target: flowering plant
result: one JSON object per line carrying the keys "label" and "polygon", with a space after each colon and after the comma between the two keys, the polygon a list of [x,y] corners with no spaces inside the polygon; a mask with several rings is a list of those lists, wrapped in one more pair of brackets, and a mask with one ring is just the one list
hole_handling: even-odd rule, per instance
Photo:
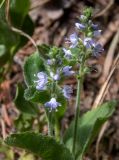
{"label": "flowering plant", "polygon": [[[88,112],[81,116],[80,115],[80,100],[83,83],[85,75],[91,71],[86,61],[92,56],[99,57],[104,50],[101,44],[96,42],[95,38],[100,35],[101,31],[98,26],[99,25],[93,23],[91,19],[92,15],[92,11],[91,8],[87,8],[80,17],[79,22],[75,23],[76,31],[67,38],[66,39],[67,47],[63,48],[59,48],[55,46],[51,47],[46,45],[42,45],[38,47],[38,51],[32,55],[25,61],[24,68],[24,76],[27,88],[24,92],[22,87],[19,84],[18,88],[17,93],[15,100],[15,104],[18,106],[24,105],[21,110],[28,114],[37,114],[36,104],[42,106],[43,106],[47,118],[48,128],[48,135],[44,135],[37,132],[32,132],[30,131],[13,134],[6,138],[5,143],[11,146],[19,147],[27,150],[36,154],[45,160],[81,160],[84,154],[92,141],[97,134],[103,123],[111,116],[114,111],[115,101],[107,102],[99,107]],[[73,91],[72,87],[69,85],[64,85],[64,80],[72,76],[75,77],[77,81],[77,89],[75,111],[74,119],[67,130],[63,134],[62,131],[61,120],[64,115],[66,111],[67,105],[68,100],[71,98]],[[30,107],[24,110],[27,105]],[[25,96],[23,98],[23,91]]]}

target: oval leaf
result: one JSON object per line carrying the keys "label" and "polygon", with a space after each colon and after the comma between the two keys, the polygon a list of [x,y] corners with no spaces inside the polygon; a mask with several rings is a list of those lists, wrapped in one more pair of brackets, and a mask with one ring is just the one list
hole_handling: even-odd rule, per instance
{"label": "oval leaf", "polygon": [[41,71],[45,71],[45,68],[44,63],[40,56],[39,56],[38,52],[35,53],[31,55],[31,56],[26,59],[24,66],[24,76],[26,84],[29,86],[32,85],[30,86],[34,85],[34,81],[36,80],[35,74],[36,74]]}
{"label": "oval leaf", "polygon": [[33,86],[31,86],[25,90],[24,96],[26,100],[33,102],[37,102],[43,104],[48,101],[50,100],[50,95],[47,90],[40,91],[36,90],[37,89]]}
{"label": "oval leaf", "polygon": [[23,113],[29,114],[32,115],[37,115],[38,111],[37,107],[32,103],[25,100],[24,95],[24,87],[23,89],[22,85],[19,84],[17,87],[16,96],[14,102],[18,110],[19,110]]}
{"label": "oval leaf", "polygon": [[[115,109],[115,107],[117,103],[115,101],[111,101],[111,102],[104,103],[104,104],[100,106],[95,109],[93,109],[84,114],[79,120],[78,122],[77,137],[77,147],[76,149],[77,153],[77,157],[81,157],[79,159],[82,157],[86,150],[89,145],[94,138],[96,136],[100,129],[102,125],[113,113]],[[66,133],[64,137],[64,142],[69,149],[71,150],[72,148],[73,135],[74,125],[74,121],[73,121],[70,126],[66,132]]]}
{"label": "oval leaf", "polygon": [[23,132],[25,133],[13,134],[7,138],[6,137],[5,143],[11,146],[13,146],[21,148],[34,153],[35,154],[39,156],[44,160],[73,160],[72,154],[70,152],[64,145],[60,144],[53,139],[52,137],[44,136],[44,135],[31,132]]}

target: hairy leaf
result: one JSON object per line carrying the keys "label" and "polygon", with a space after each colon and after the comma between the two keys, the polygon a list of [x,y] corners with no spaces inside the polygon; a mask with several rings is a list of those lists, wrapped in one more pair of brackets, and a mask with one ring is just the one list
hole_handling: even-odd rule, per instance
{"label": "hairy leaf", "polygon": [[56,142],[53,138],[48,136],[44,136],[44,135],[31,132],[23,132],[25,133],[13,134],[7,138],[6,137],[5,143],[11,146],[13,146],[21,148],[34,153],[35,154],[39,156],[44,160],[73,160],[73,157],[69,150],[63,145]]}
{"label": "hairy leaf", "polygon": [[17,87],[16,96],[14,101],[16,106],[18,109],[19,110],[23,113],[24,113],[32,115],[37,115],[38,111],[37,107],[32,103],[25,100],[24,95],[24,88],[22,87],[23,86],[19,84]]}
{"label": "hairy leaf", "polygon": [[37,102],[43,104],[48,101],[50,100],[50,95],[48,91],[47,90],[41,91],[37,91],[35,87],[33,86],[28,87],[25,91],[24,96],[26,100],[33,102]]}
{"label": "hairy leaf", "polygon": [[40,56],[39,57],[39,53],[37,52],[35,52],[35,53],[31,55],[31,56],[26,59],[24,66],[24,75],[25,81],[27,85],[27,86],[31,86],[34,85],[34,81],[38,78],[35,76],[38,72],[42,71],[45,71],[45,68],[44,63]]}

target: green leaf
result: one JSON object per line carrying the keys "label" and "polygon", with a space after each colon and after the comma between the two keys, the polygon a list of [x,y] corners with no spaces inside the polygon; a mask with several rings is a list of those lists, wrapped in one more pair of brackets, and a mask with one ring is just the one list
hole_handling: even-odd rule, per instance
{"label": "green leaf", "polygon": [[7,50],[5,46],[5,45],[0,44],[0,66],[1,66],[9,59],[9,55]]}
{"label": "green leaf", "polygon": [[6,21],[5,16],[5,8],[1,8],[0,11],[0,43],[4,45],[5,45],[8,50],[10,49],[11,50],[13,46],[17,45],[19,38],[18,40],[18,35],[12,31],[11,30]]}
{"label": "green leaf", "polygon": [[22,85],[18,84],[16,94],[16,96],[14,101],[17,108],[19,110],[23,113],[29,114],[32,115],[37,115],[38,114],[38,110],[36,106],[32,103],[25,100],[24,95],[24,87],[23,89]]}
{"label": "green leaf", "polygon": [[25,91],[24,96],[27,101],[36,102],[43,104],[48,101],[50,100],[50,95],[47,90],[40,91],[36,90],[37,89],[33,86],[28,87]]}
{"label": "green leaf", "polygon": [[[94,138],[96,136],[100,129],[102,125],[113,113],[115,109],[115,107],[117,103],[115,101],[111,101],[103,104],[95,109],[93,109],[84,114],[79,120],[78,122],[77,137],[77,143],[76,141],[77,149],[76,147],[77,157],[80,159],[83,155],[89,146],[89,145]],[[73,121],[66,132],[64,138],[64,142],[68,148],[72,149],[73,134],[74,126],[74,121]]]}
{"label": "green leaf", "polygon": [[60,144],[57,142],[51,137],[40,134],[35,133],[31,132],[23,132],[25,133],[13,134],[5,139],[5,143],[11,146],[13,146],[21,148],[34,153],[35,154],[39,156],[44,160],[73,160],[72,154],[70,152],[64,145]]}
{"label": "green leaf", "polygon": [[35,53],[31,55],[31,56],[26,59],[24,66],[24,76],[26,84],[29,86],[32,85],[30,86],[34,85],[34,80],[35,82],[36,78],[34,75],[41,71],[45,71],[45,68],[44,63],[40,56],[38,52],[35,52]]}
{"label": "green leaf", "polygon": [[[13,55],[17,52],[19,48],[26,44],[26,42],[29,40],[25,38],[17,33],[12,31],[7,21],[6,22],[5,4],[5,2],[2,6],[2,8],[0,10],[0,44],[3,44],[7,50],[7,51],[4,56],[0,57],[0,63],[1,65],[5,64],[8,60],[12,60]],[[12,26],[13,26],[20,29],[24,32],[25,32],[30,35],[32,35],[34,29],[33,24],[31,20],[28,15],[28,13],[30,2],[29,0],[11,0],[10,3],[10,18]]]}
{"label": "green leaf", "polygon": [[30,0],[11,0],[10,3],[10,13],[11,21],[14,27],[21,28],[25,18],[28,13],[30,5]]}
{"label": "green leaf", "polygon": [[48,60],[50,49],[51,47],[45,44],[41,44],[43,45],[39,45],[38,48],[41,56],[45,59],[47,58]]}
{"label": "green leaf", "polygon": [[57,101],[62,105],[58,107],[58,111],[56,113],[56,117],[59,119],[63,117],[66,111],[67,105],[67,101],[65,97],[64,97],[62,93],[60,93],[56,96],[58,96]]}
{"label": "green leaf", "polygon": [[6,50],[5,46],[0,44],[0,56],[1,58],[4,54],[5,55]]}
{"label": "green leaf", "polygon": [[[32,36],[34,29],[34,24],[29,15],[26,15],[25,20],[24,18],[24,23],[22,25],[21,30],[27,34],[31,36]],[[23,36],[20,36],[19,45],[18,43],[17,49],[18,49],[26,44],[28,40],[29,39]]]}
{"label": "green leaf", "polygon": [[33,130],[34,126],[34,118],[36,117],[34,117],[29,114],[21,113],[18,117],[18,118],[14,120],[14,125],[17,130],[17,131],[22,132],[29,131]]}

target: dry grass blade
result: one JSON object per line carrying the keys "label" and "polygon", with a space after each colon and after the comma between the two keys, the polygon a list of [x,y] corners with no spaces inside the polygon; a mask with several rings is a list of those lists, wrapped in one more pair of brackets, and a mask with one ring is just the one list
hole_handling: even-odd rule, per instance
{"label": "dry grass blade", "polygon": [[114,3],[114,0],[110,0],[107,6],[101,11],[94,16],[94,18],[96,18],[102,16],[111,8]]}
{"label": "dry grass blade", "polygon": [[114,64],[110,72],[110,73],[107,78],[100,90],[98,96],[97,96],[95,101],[93,105],[93,108],[95,108],[103,101],[105,92],[109,84],[109,82],[115,70],[116,69],[119,62],[119,52],[117,56],[115,59]]}
{"label": "dry grass blade", "polygon": [[106,121],[102,127],[97,140],[96,145],[96,160],[99,160],[99,145],[101,140],[103,136],[105,131],[109,125],[109,124],[108,120],[107,123]]}
{"label": "dry grass blade", "polygon": [[119,30],[118,30],[113,39],[110,46],[105,60],[104,67],[103,71],[102,76],[103,81],[105,81],[108,75],[112,64],[115,51],[119,40]]}

